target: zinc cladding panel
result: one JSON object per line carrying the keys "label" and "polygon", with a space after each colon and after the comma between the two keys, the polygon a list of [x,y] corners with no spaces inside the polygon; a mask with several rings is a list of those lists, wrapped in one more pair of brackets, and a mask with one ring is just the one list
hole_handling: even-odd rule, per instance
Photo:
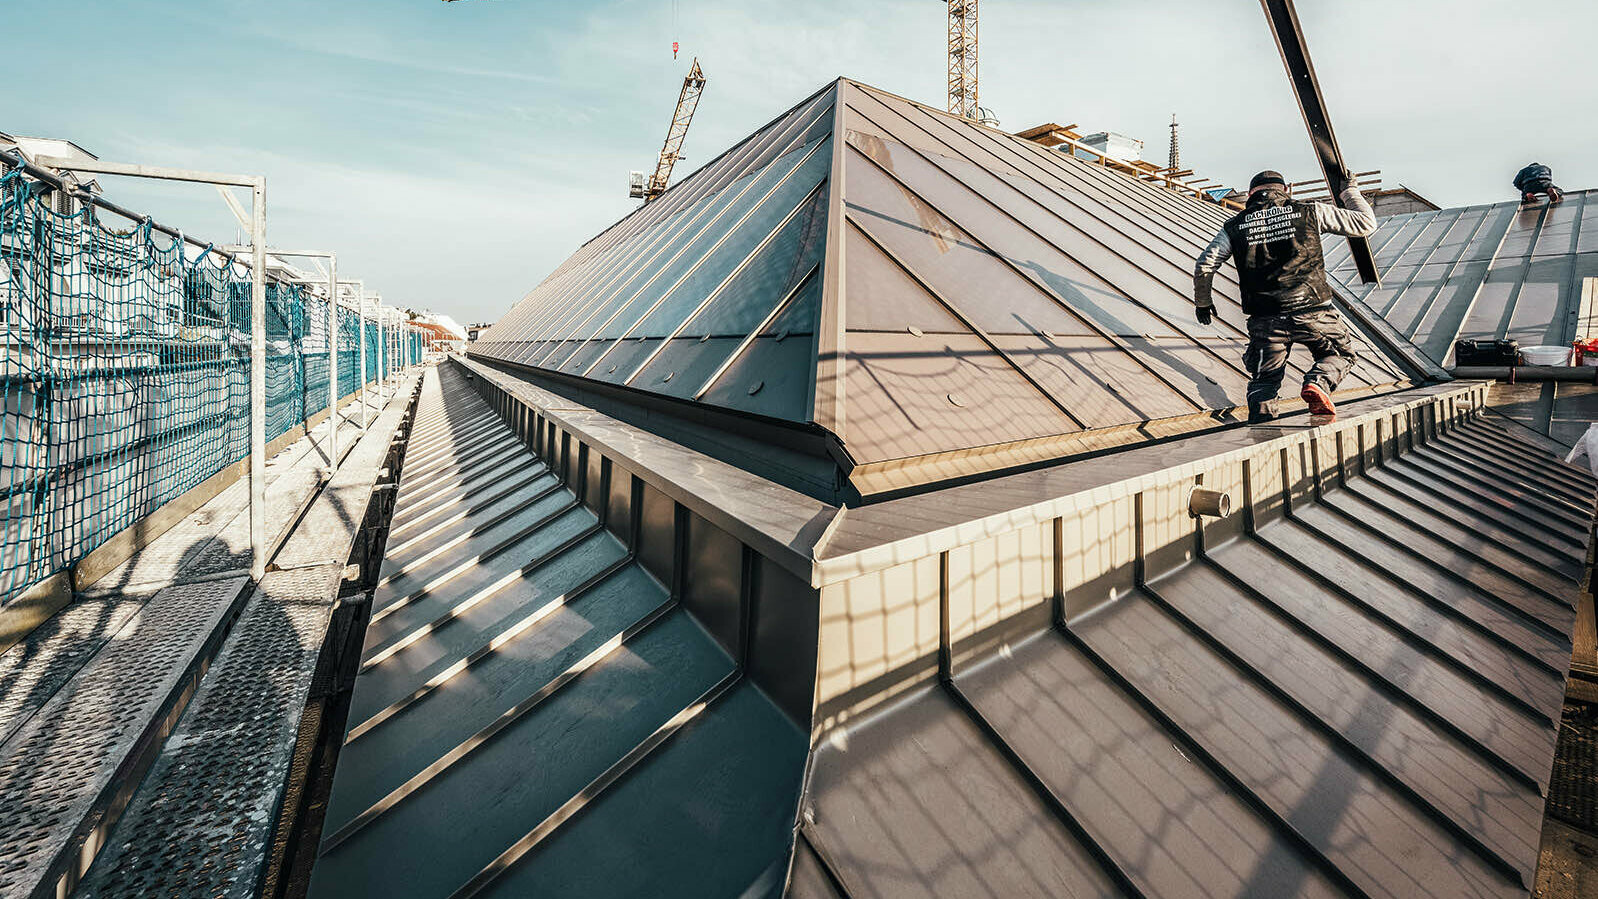
{"label": "zinc cladding panel", "polygon": [[[1133,263],[1138,273],[1130,284],[1117,285],[1134,289],[1148,278],[1158,282],[1157,290],[1176,293],[1186,302],[1193,260],[1205,241],[1194,241],[1191,231],[1154,206],[1129,201],[1080,169],[1093,169],[1062,162],[1050,151],[992,135],[984,130],[956,127],[929,113],[900,106],[876,114],[890,126],[902,121],[904,125],[893,130],[898,138],[921,131],[945,141],[938,164],[954,167],[973,184],[991,186],[993,196],[1012,198],[1004,207],[1036,230],[1073,237],[1055,242],[1065,248],[1097,245],[1118,258]],[[1236,297],[1223,285],[1237,281],[1231,270],[1222,270],[1217,279],[1224,287],[1217,293],[1223,310],[1236,305]],[[1184,323],[1192,317],[1186,305],[1175,308]],[[1190,333],[1210,333],[1194,322]],[[1128,271],[1123,263],[1113,270],[1117,274]]]}
{"label": "zinc cladding panel", "polygon": [[1456,338],[1510,338],[1523,344],[1563,344],[1574,338],[1573,317],[1579,308],[1582,278],[1598,273],[1598,203],[1592,202],[1593,191],[1567,193],[1564,204],[1523,207],[1513,202],[1384,218],[1372,241],[1385,277],[1382,287],[1359,284],[1347,254],[1333,247],[1327,263],[1336,282],[1367,302],[1403,335],[1412,339],[1435,360],[1449,362]]}
{"label": "zinc cladding panel", "polygon": [[[642,360],[638,353],[626,354],[624,341],[658,333],[663,336],[676,328],[696,307],[822,180],[828,165],[826,138],[773,163],[749,181],[713,219],[638,291],[603,306],[590,322],[578,327],[572,336],[584,342],[558,365],[552,356],[548,367],[620,383]],[[649,328],[651,316],[661,311],[673,319]],[[619,366],[614,374],[605,372],[611,362]]]}
{"label": "zinc cladding panel", "polygon": [[693,397],[753,332],[777,314],[779,305],[788,302],[817,273],[824,241],[826,192],[822,186],[743,268],[729,279],[631,379],[635,385],[678,397]]}
{"label": "zinc cladding panel", "polygon": [[[855,134],[846,157],[845,203],[851,220],[900,258],[945,297],[956,303],[983,329],[992,333],[1021,333],[1043,331],[1080,335],[1099,333],[1173,335],[1173,331],[1101,283],[1087,284],[1060,277],[1058,287],[1047,287],[1046,274],[1029,277],[1026,258],[1012,260],[993,251],[985,239],[950,219],[954,214],[973,227],[986,226],[988,240],[1000,225],[998,214],[975,195],[968,195],[970,209],[956,209],[934,203],[871,157],[886,152],[885,141]],[[1075,304],[1067,307],[1057,290],[1068,293]]]}
{"label": "zinc cladding panel", "polygon": [[862,95],[858,101],[865,110],[852,110],[881,131],[883,139],[872,141],[865,135],[851,135],[854,145],[915,189],[918,194],[940,208],[952,211],[997,252],[1036,272],[1046,282],[1097,296],[1101,291],[1116,295],[1119,302],[1150,316],[1161,330],[1119,330],[1121,334],[1165,333],[1174,330],[1178,320],[1190,326],[1191,333],[1210,334],[1217,326],[1200,326],[1192,319],[1191,292],[1177,282],[1182,272],[1169,265],[1157,270],[1160,259],[1144,249],[1135,264],[1107,245],[1109,228],[1105,236],[1051,212],[1033,199],[1033,192],[1014,187],[1000,175],[1017,175],[1005,165],[990,165],[992,170],[956,154],[957,148],[945,144],[932,151],[906,146],[904,138],[915,126],[876,102]]}
{"label": "zinc cladding panel", "polygon": [[[849,329],[884,328],[919,304],[922,310],[913,324],[925,331],[939,329],[946,314],[910,299],[921,291],[900,273],[863,272],[893,265],[872,244],[878,242],[937,291],[944,302],[958,308],[1008,351],[1019,368],[1044,387],[1053,388],[1075,379],[1071,392],[1051,391],[1079,422],[1095,428],[1237,405],[1243,400],[1242,346],[1238,343],[1201,342],[1175,332],[1167,321],[1155,318],[1112,283],[1079,268],[1069,277],[1050,268],[1076,265],[1012,219],[999,214],[975,192],[953,181],[941,167],[955,164],[940,158],[936,166],[897,142],[851,131],[852,147],[871,153],[879,168],[851,153],[847,173],[851,221],[846,290],[870,279],[891,290],[864,292],[870,303],[849,303]],[[1054,349],[1063,341],[1105,347],[1104,361],[1125,361],[1137,374],[1115,387],[1103,378],[1071,378],[1081,367],[1081,358],[1065,358]],[[1003,265],[979,243],[1001,233],[1026,235],[1030,256],[1004,255],[1022,270],[1033,272],[1036,281],[1020,277],[1014,267]],[[1106,419],[1101,412],[1117,404],[1094,395],[1126,389],[1149,414]],[[968,220],[984,229],[973,237],[941,214],[957,202],[962,210],[983,213]],[[1094,332],[1125,335],[1127,350],[1112,349],[1109,340],[1088,336]],[[994,305],[990,297],[998,284],[1009,284],[1006,302]],[[1090,325],[1082,316],[1064,317],[1068,297],[1070,310],[1089,310]],[[886,169],[903,180],[890,188],[882,176]],[[922,196],[938,196],[943,205],[927,205]],[[919,219],[919,227],[902,226],[911,215]],[[1078,405],[1100,410],[1075,412]],[[1097,390],[1083,391],[1093,379]],[[1108,360],[1116,353],[1128,359]]]}
{"label": "zinc cladding panel", "polygon": [[739,212],[734,211],[745,197],[786,172],[774,166],[744,176],[691,212],[691,217],[636,269],[633,276],[598,295],[558,326],[553,336],[568,343],[539,360],[543,367],[558,368],[569,360],[577,348],[600,331],[611,326],[626,309],[647,294],[656,299],[699,259],[691,250],[697,245],[702,251],[709,245],[697,243],[709,234],[711,243],[737,219]]}
{"label": "zinc cladding panel", "polygon": [[683,240],[695,233],[721,203],[731,202],[743,187],[772,162],[776,155],[783,155],[826,136],[828,132],[819,126],[830,122],[831,93],[824,93],[802,109],[785,117],[689,179],[648,208],[670,204],[674,211],[661,228],[663,234],[634,251],[630,249],[628,265],[615,263],[608,267],[619,269],[624,281],[614,275],[607,280],[604,289],[572,303],[558,297],[557,307],[573,306],[573,310],[543,326],[552,335],[568,335],[591,318],[596,308],[603,306],[605,298],[622,290],[626,284],[637,284],[640,271],[646,274],[671,256],[662,252],[676,239]]}
{"label": "zinc cladding panel", "polygon": [[[779,240],[797,218],[807,224],[819,208],[824,210],[825,193],[819,189],[825,178],[827,142],[823,141],[814,147],[810,158],[755,203],[712,250],[651,308],[641,312],[613,346],[584,374],[603,380],[626,382],[647,361],[663,340],[677,332],[706,303],[715,300],[761,251],[777,243],[789,256],[776,264],[794,265],[801,248],[797,240],[785,243]],[[757,284],[763,292],[735,298],[747,306],[767,306],[783,297],[783,291],[772,284]],[[628,339],[650,346],[650,353],[626,352]],[[618,371],[610,375],[599,372],[601,362],[618,362]]]}
{"label": "zinc cladding panel", "polygon": [[[1056,245],[1077,253],[1091,251],[1101,269],[1093,274],[1100,284],[1111,284],[1126,297],[1162,297],[1161,319],[1182,333],[1177,342],[1189,341],[1214,360],[1198,366],[1204,373],[1186,393],[1200,395],[1209,406],[1230,405],[1212,387],[1227,383],[1233,376],[1215,373],[1214,367],[1231,369],[1240,380],[1246,378],[1241,362],[1244,333],[1234,270],[1225,267],[1216,277],[1217,295],[1222,311],[1214,327],[1199,326],[1192,318],[1189,296],[1192,260],[1227,216],[1099,169],[1065,162],[1053,152],[982,129],[952,126],[941,117],[900,101],[890,110],[865,90],[848,93],[851,105],[873,104],[878,119],[906,124],[893,133],[897,138],[923,131],[944,141],[940,155],[929,160],[955,173],[986,196],[1005,196],[1004,210]],[[1366,353],[1353,370],[1354,383],[1387,383],[1400,376],[1390,363]],[[1137,351],[1172,369],[1164,347],[1143,344]],[[1187,365],[1176,365],[1172,380],[1185,387]],[[1289,372],[1299,376],[1306,368],[1298,358],[1289,358]],[[1218,340],[1232,340],[1231,346],[1218,346]]]}
{"label": "zinc cladding panel", "polygon": [[[995,339],[1006,333],[1072,333],[1040,299],[1071,308],[1075,334],[1092,331],[1122,336],[1157,381],[1187,397],[1189,405],[1177,413],[1239,404],[1243,385],[1241,314],[1206,328],[1193,322],[1189,298],[1191,258],[1223,217],[1202,208],[1198,215],[1161,207],[1175,199],[1166,192],[1065,160],[1047,159],[1049,151],[1006,146],[1021,143],[978,128],[952,124],[905,101],[883,99],[867,89],[855,87],[844,93],[848,141],[846,196],[852,221],[887,246],[950,303],[971,306],[970,316]],[[1389,363],[1361,361],[1350,384],[1384,384],[1400,377]],[[1027,280],[1036,294],[1008,292],[1002,303],[993,304],[994,285]],[[922,251],[899,232],[918,230],[935,244],[938,256]],[[1009,265],[972,261],[983,252]],[[876,164],[877,172],[862,171],[862,157]],[[859,305],[846,304],[853,328]],[[1034,360],[1029,355],[1016,361],[1024,367]],[[890,181],[902,199],[880,182]],[[940,257],[960,257],[953,265]]]}
{"label": "zinc cladding panel", "polygon": [[688,177],[656,202],[648,204],[587,243],[521,302],[498,324],[479,338],[481,344],[502,340],[524,341],[550,333],[557,316],[573,309],[573,292],[590,290],[596,282],[613,276],[639,257],[639,250],[658,244],[658,236],[682,226],[681,211],[726,188],[727,184],[770,161],[769,154],[793,148],[796,134],[800,145],[822,135],[817,126],[829,121],[833,90],[828,87]]}
{"label": "zinc cladding panel", "polygon": [[703,389],[702,400],[713,405],[789,420],[803,420],[809,417],[814,387],[817,325],[821,304],[822,282],[815,270],[783,306],[772,320],[749,339],[746,346]]}
{"label": "zinc cladding panel", "polygon": [[859,461],[873,462],[1005,443],[1075,430],[1071,420],[975,335],[915,335],[907,333],[855,333],[850,335],[845,392],[848,409],[846,441]]}
{"label": "zinc cladding panel", "polygon": [[[1336,435],[1348,454],[1346,485],[1327,470],[1321,492],[1297,490],[1293,517],[1258,515],[1252,534],[1230,519],[1208,524],[1208,555],[1168,555],[1144,588],[1122,578],[1109,593],[1095,569],[1063,571],[1068,592],[1091,591],[1064,626],[1016,637],[967,661],[957,654],[951,683],[903,692],[895,703],[819,737],[803,834],[852,895],[1062,895],[1096,881],[1093,894],[1114,894],[1120,879],[1144,896],[1524,897],[1532,882],[1564,674],[1580,556],[1587,525],[1558,514],[1560,507],[1591,506],[1593,480],[1531,450],[1492,425],[1475,420],[1380,466],[1350,430]],[[858,603],[823,625],[823,696],[836,695],[843,672],[888,680],[877,646],[855,635],[836,652],[844,629],[894,633]],[[1094,509],[1061,548],[1071,555],[1098,535],[1106,560],[1130,569],[1128,497]],[[1282,479],[1269,455],[1206,472],[1205,480],[1270,510]],[[1192,539],[1191,522],[1171,531],[1170,492],[1144,489],[1140,542]],[[905,621],[939,605],[913,584],[864,592]],[[964,564],[950,557],[947,602],[952,620],[967,618]],[[1408,468],[1458,464],[1450,491],[1405,480]],[[1032,556],[1008,550],[984,561],[979,540],[970,556],[994,579]],[[1023,581],[988,599],[990,607],[1034,593]],[[1548,526],[1528,529],[1505,518],[1533,515]]]}

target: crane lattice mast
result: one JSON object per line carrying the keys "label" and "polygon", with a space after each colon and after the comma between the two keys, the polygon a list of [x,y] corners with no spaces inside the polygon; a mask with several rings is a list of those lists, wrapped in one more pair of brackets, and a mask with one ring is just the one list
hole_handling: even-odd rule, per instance
{"label": "crane lattice mast", "polygon": [[1178,131],[1179,126],[1175,112],[1173,113],[1170,128],[1170,139],[1168,163],[1168,171],[1173,175],[1180,170],[1180,157]]}
{"label": "crane lattice mast", "polygon": [[689,72],[685,77],[672,122],[659,157],[656,169],[646,183],[635,177],[629,195],[650,202],[666,190],[673,167],[682,156],[680,151],[693,117],[706,81],[696,57]]}
{"label": "crane lattice mast", "polygon": [[948,14],[948,111],[973,120],[979,119],[978,102],[978,0],[947,0]]}

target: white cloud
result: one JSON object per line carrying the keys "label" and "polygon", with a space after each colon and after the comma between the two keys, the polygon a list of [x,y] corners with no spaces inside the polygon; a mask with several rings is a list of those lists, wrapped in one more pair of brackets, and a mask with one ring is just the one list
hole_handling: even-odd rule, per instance
{"label": "white cloud", "polygon": [[[675,29],[666,0],[619,0],[578,4],[533,0],[444,4],[361,0],[329,5],[287,0],[265,7],[242,0],[216,0],[174,11],[182,37],[155,56],[129,32],[147,26],[146,13],[105,1],[74,65],[60,68],[47,18],[23,18],[12,43],[23,71],[50,64],[56,75],[0,99],[0,127],[54,131],[110,155],[142,162],[268,173],[274,241],[333,246],[345,254],[344,268],[378,283],[390,299],[440,308],[463,320],[497,316],[586,240],[634,207],[623,191],[627,171],[651,167],[691,55],[701,57],[709,80],[678,174],[689,173],[836,76],[845,75],[936,105],[944,98],[944,7],[929,0],[681,0]],[[1550,1],[1531,8],[1475,0],[1392,3],[1385,0],[1300,0],[1299,9],[1343,149],[1356,168],[1381,168],[1388,183],[1405,182],[1448,206],[1504,199],[1513,170],[1534,156],[1552,165],[1567,188],[1598,183],[1598,137],[1586,37],[1598,30],[1598,4]],[[1264,166],[1313,177],[1308,140],[1266,25],[1254,0],[1199,4],[1159,0],[1133,5],[1102,0],[1005,0],[982,5],[982,100],[1013,130],[1048,120],[1118,130],[1147,140],[1149,156],[1163,159],[1170,112],[1183,120],[1183,162],[1210,177],[1237,184]],[[231,240],[235,227],[213,194],[161,186],[116,184],[119,199],[189,230]],[[140,74],[131,93],[109,86]],[[673,39],[683,42],[683,59],[669,56]]]}

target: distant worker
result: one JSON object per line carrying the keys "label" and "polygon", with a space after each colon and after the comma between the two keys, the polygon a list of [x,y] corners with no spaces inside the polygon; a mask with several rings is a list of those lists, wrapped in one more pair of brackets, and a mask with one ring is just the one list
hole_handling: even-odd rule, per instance
{"label": "distant worker", "polygon": [[1536,202],[1538,194],[1546,194],[1551,205],[1560,203],[1564,194],[1552,181],[1552,173],[1549,167],[1541,163],[1533,162],[1521,169],[1513,179],[1513,186],[1522,193],[1522,204],[1530,204]]}
{"label": "distant worker", "polygon": [[1234,259],[1240,277],[1243,311],[1248,317],[1249,342],[1243,359],[1250,376],[1247,393],[1250,423],[1268,422],[1276,418],[1276,404],[1292,346],[1297,343],[1309,348],[1315,363],[1306,373],[1300,395],[1314,415],[1335,416],[1332,394],[1357,360],[1347,326],[1332,306],[1333,294],[1328,284],[1319,234],[1328,233],[1356,237],[1372,235],[1377,225],[1373,212],[1350,178],[1339,199],[1343,207],[1291,200],[1282,174],[1267,170],[1251,179],[1245,209],[1227,221],[1196,261],[1194,298],[1198,322],[1208,325],[1215,313],[1211,292],[1213,275],[1228,258]]}

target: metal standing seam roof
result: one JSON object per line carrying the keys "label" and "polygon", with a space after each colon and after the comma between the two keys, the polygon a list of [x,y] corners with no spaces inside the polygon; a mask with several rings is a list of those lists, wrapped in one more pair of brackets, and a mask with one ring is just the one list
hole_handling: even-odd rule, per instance
{"label": "metal standing seam roof", "polygon": [[[473,345],[472,354],[702,405],[824,429],[838,438],[862,493],[868,494],[1214,426],[1244,403],[1243,322],[1234,272],[1218,278],[1219,322],[1198,326],[1191,305],[1191,262],[1229,214],[1224,210],[850,80],[840,79],[584,246]],[[1372,341],[1345,388],[1351,394],[1403,382],[1418,372]]]}
{"label": "metal standing seam roof", "polygon": [[[1381,287],[1360,284],[1344,247],[1335,246],[1326,254],[1333,282],[1364,303],[1440,364],[1452,366],[1456,339],[1515,339],[1522,345],[1565,345],[1594,331],[1594,321],[1582,321],[1584,297],[1590,306],[1598,297],[1598,191],[1569,192],[1563,204],[1522,207],[1517,201],[1423,212],[1385,218],[1371,241],[1384,276]],[[1598,389],[1587,383],[1551,382],[1496,385],[1494,408],[1532,429],[1570,446],[1593,421],[1598,421]]]}
{"label": "metal standing seam roof", "polygon": [[[1152,897],[1289,896],[1456,897],[1527,896],[1536,868],[1544,805],[1571,647],[1572,608],[1588,547],[1594,482],[1478,419],[1403,454],[1328,481],[1251,531],[1231,519],[1206,527],[1207,551],[1124,590],[1083,582],[1065,593],[1063,622],[1047,624],[1048,585],[1049,536],[1043,527],[961,546],[923,573],[945,584],[945,631],[960,629],[963,603],[999,600],[1002,635],[955,652],[952,679],[926,679],[886,705],[817,734],[790,897],[1131,895]],[[845,511],[833,543],[857,552],[873,535],[950,519],[965,492],[998,515],[1009,497],[993,493],[1006,479]],[[920,574],[905,573],[823,609],[822,630],[908,659],[900,638],[871,636],[894,619],[913,627]],[[1076,527],[1066,515],[1066,570],[1145,538],[1126,520]],[[1013,498],[1056,495],[1049,480],[1090,480],[1101,458],[1016,478]],[[867,669],[871,653],[828,654],[824,643],[821,678]]]}
{"label": "metal standing seam roof", "polygon": [[445,366],[427,373],[409,442],[389,537],[310,888],[312,897],[585,896],[689,895],[675,890],[696,883],[705,895],[734,895],[752,883],[782,883],[806,748],[805,734],[750,682],[736,679],[733,659],[598,519],[477,395],[458,368]]}
{"label": "metal standing seam roof", "polygon": [[[809,736],[748,680],[711,634],[557,478],[635,441],[621,424],[540,390],[530,394],[560,450],[555,472],[534,456],[450,365],[429,376],[418,410],[311,895],[639,895],[853,897],[1128,895],[1155,896],[1525,897],[1533,878],[1596,482],[1476,416],[1436,421],[1481,403],[1482,385],[1442,385],[1350,402],[1332,426],[1233,429],[848,509],[808,543],[820,595],[789,595],[777,618],[818,639],[812,665],[746,662],[817,693]],[[1196,476],[1237,498],[1241,511],[1196,530],[1184,504]],[[706,470],[684,449],[660,476],[684,489]],[[643,500],[630,528],[669,514]],[[597,444],[574,421],[615,432]],[[795,623],[815,601],[815,631]],[[478,366],[476,377],[516,379]]]}
{"label": "metal standing seam roof", "polygon": [[1434,359],[1451,366],[1454,341],[1465,338],[1514,339],[1525,345],[1539,344],[1568,345],[1576,336],[1584,279],[1598,277],[1598,190],[1568,193],[1563,204],[1523,207],[1516,201],[1422,212],[1383,218],[1371,242],[1384,278],[1381,286],[1359,284],[1345,246],[1335,245],[1327,250],[1327,268],[1341,287],[1360,299]]}

